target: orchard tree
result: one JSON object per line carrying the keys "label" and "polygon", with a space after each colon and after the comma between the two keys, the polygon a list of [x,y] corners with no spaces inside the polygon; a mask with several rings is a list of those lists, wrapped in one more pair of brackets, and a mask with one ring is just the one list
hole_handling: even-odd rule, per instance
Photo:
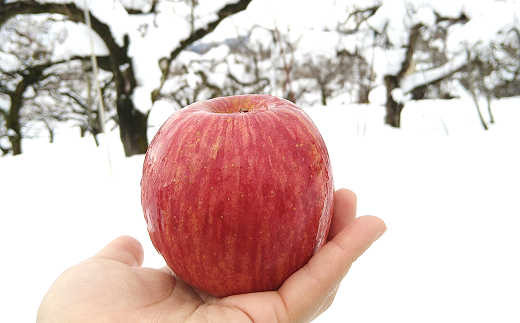
{"label": "orchard tree", "polygon": [[174,63],[170,69],[168,78],[160,93],[160,97],[174,102],[177,107],[181,108],[196,101],[205,100],[217,96],[226,96],[255,93],[260,94],[273,94],[274,88],[273,83],[279,83],[283,77],[281,70],[277,68],[272,57],[274,37],[272,31],[258,26],[255,26],[244,35],[214,43],[200,43],[183,52]]}
{"label": "orchard tree", "polygon": [[379,73],[378,78],[386,86],[386,113],[385,122],[394,127],[400,127],[402,109],[408,96],[420,97],[427,86],[441,82],[466,68],[478,51],[487,44],[492,44],[519,24],[515,17],[520,13],[517,5],[508,2],[452,0],[449,5],[432,0],[381,0],[377,1],[349,1],[345,17],[338,26],[338,30],[344,34],[345,50],[352,52],[362,47],[366,60],[374,59],[374,69]]}
{"label": "orchard tree", "polygon": [[[169,70],[170,65],[186,47],[213,31],[220,22],[229,16],[246,8],[251,0],[223,1],[216,4],[212,0],[200,1],[138,1],[126,6],[126,2],[109,2],[102,0],[91,0],[88,15],[93,30],[109,55],[105,68],[112,73],[116,97],[116,107],[121,139],[127,156],[145,153],[148,146],[147,129],[147,120],[150,109],[166,80],[167,73],[161,73],[162,70]],[[0,2],[0,29],[9,19],[22,15],[52,14],[76,23],[84,24],[86,15],[83,8],[73,1],[25,1]],[[163,69],[158,65],[160,61],[163,65]]]}
{"label": "orchard tree", "polygon": [[[168,78],[160,94],[160,98],[172,101],[177,107],[181,108],[194,102],[214,97],[252,93],[263,94],[273,94],[293,100],[300,105],[327,104],[329,99],[341,94],[349,93],[353,102],[366,102],[371,80],[372,71],[361,55],[337,51],[339,37],[336,32],[308,31],[293,39],[286,33],[279,34],[276,30],[255,25],[242,35],[215,43],[198,43],[182,53],[173,65]],[[325,40],[317,43],[316,39]],[[284,59],[280,55],[287,55]]]}
{"label": "orchard tree", "polygon": [[[0,68],[0,93],[4,99],[5,107],[2,107],[3,129],[0,133],[3,138],[7,138],[10,144],[3,140],[2,149],[4,153],[11,151],[15,155],[22,153],[21,142],[23,138],[37,134],[42,125],[48,131],[51,142],[53,141],[55,125],[60,122],[73,121],[84,131],[92,132],[97,143],[96,134],[100,132],[100,127],[97,106],[91,102],[87,105],[88,99],[92,97],[93,87],[87,80],[91,78],[92,72],[89,59],[85,57],[71,58],[67,60],[57,61],[51,61],[55,47],[60,45],[66,36],[66,31],[58,28],[56,18],[49,15],[41,15],[37,17],[32,15],[18,15],[5,23],[0,35],[1,41],[0,50],[4,63]],[[104,104],[109,108],[114,104]],[[105,85],[114,83],[110,82]]]}
{"label": "orchard tree", "polygon": [[67,122],[78,126],[82,137],[88,132],[92,134],[96,144],[99,145],[97,135],[102,132],[101,118],[99,109],[103,107],[106,121],[118,118],[114,108],[115,96],[112,79],[112,74],[107,71],[98,75],[104,105],[99,104],[90,60],[84,58],[69,61],[49,67],[44,73],[50,74],[45,80],[33,86],[34,97],[25,97],[25,102],[21,117],[36,122],[42,122],[48,131],[52,142],[55,124],[59,122]]}
{"label": "orchard tree", "polygon": [[369,89],[373,84],[373,73],[371,67],[359,52],[350,53],[342,48],[341,35],[338,31],[325,29],[307,29],[298,35],[283,34],[286,51],[283,52],[288,56],[283,62],[290,62],[290,68],[283,68],[285,75],[284,80],[290,80],[291,85],[287,88],[293,91],[294,98],[299,104],[310,105],[318,104],[327,105],[330,99],[341,95],[348,97],[350,102],[366,102]]}
{"label": "orchard tree", "polygon": [[[520,26],[517,22],[518,27],[513,26],[512,29],[506,30],[492,42],[487,44],[478,50],[474,50],[469,53],[470,58],[467,66],[460,72],[453,76],[469,93],[475,105],[483,128],[487,130],[489,125],[495,122],[492,110],[492,103],[493,99],[497,98],[520,95]],[[483,115],[480,100],[484,97],[487,107],[488,121],[487,123]]]}
{"label": "orchard tree", "polygon": [[44,36],[51,28],[49,21],[45,19],[35,20],[27,16],[18,16],[5,23],[5,28],[1,29],[0,37],[1,41],[0,50],[4,63],[0,65],[0,91],[9,105],[2,108],[5,128],[3,135],[8,137],[13,155],[21,154],[22,126],[20,118],[26,91],[45,79],[49,76],[43,72],[52,65],[50,59],[55,43],[60,42],[63,36],[55,32],[52,36]]}

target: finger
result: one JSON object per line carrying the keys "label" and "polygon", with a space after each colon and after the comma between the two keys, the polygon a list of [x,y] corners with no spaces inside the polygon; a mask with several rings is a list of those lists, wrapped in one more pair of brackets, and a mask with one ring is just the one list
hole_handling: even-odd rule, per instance
{"label": "finger", "polygon": [[168,266],[164,266],[160,268],[157,269],[164,272],[165,272],[174,276],[175,276],[175,274]]}
{"label": "finger", "polygon": [[339,288],[339,285],[328,298],[327,296],[327,298],[324,303],[315,315],[313,316],[311,321],[313,321],[327,310],[332,304],[334,300],[336,295]]}
{"label": "finger", "polygon": [[132,267],[140,267],[144,260],[144,253],[143,248],[140,242],[134,238],[129,236],[122,236],[117,238],[111,242],[104,248],[91,258],[106,259],[117,261],[128,265]]}
{"label": "finger", "polygon": [[355,193],[347,189],[343,188],[336,191],[334,195],[334,207],[332,219],[328,237],[328,240],[331,240],[356,217],[357,201],[357,197]]}
{"label": "finger", "polygon": [[[330,241],[353,220],[355,219],[357,207],[357,197],[354,192],[345,188],[341,188],[336,191],[334,197],[334,210],[328,237],[328,241]],[[313,320],[319,316],[331,306],[339,287],[339,285],[331,295],[327,298],[325,302],[314,316]]]}
{"label": "finger", "polygon": [[316,314],[338,287],[341,281],[345,277],[353,262],[367,250],[373,242],[377,240],[384,232],[386,227],[382,220],[373,216],[364,216],[353,220],[329,242],[322,247],[310,260],[304,267],[288,278],[278,291],[285,304],[289,317],[295,321],[308,321]]}

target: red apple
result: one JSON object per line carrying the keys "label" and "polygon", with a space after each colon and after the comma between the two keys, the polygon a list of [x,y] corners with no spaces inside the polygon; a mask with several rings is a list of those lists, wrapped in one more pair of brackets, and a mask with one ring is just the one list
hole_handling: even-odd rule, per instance
{"label": "red apple", "polygon": [[152,242],[176,275],[197,289],[219,297],[235,294],[278,289],[289,276],[302,267],[325,242],[329,229],[333,206],[333,178],[328,152],[319,131],[304,111],[289,101],[266,95],[244,95],[218,98],[192,104],[173,114],[159,130],[150,145],[145,158],[141,186],[141,202]]}

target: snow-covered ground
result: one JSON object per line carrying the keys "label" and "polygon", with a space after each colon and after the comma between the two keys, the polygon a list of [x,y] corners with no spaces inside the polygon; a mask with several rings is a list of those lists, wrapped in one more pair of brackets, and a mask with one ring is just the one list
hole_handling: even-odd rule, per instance
{"label": "snow-covered ground", "polygon": [[[383,126],[384,109],[378,106],[342,105],[339,99],[329,107],[314,107],[306,109],[323,134],[332,158],[336,187],[348,187],[358,194],[359,213],[377,215],[385,220],[389,230],[368,252],[355,263],[341,287],[334,304],[317,322],[520,322],[520,285],[520,155],[518,151],[520,136],[520,99],[504,99],[494,104],[495,123],[487,133],[481,129],[474,106],[467,100],[409,102],[403,113],[403,129],[397,130]],[[137,237],[145,247],[145,266],[158,267],[164,264],[149,240],[140,205],[139,185],[143,156],[125,158],[116,130],[108,135],[113,174],[111,179],[105,147],[96,148],[91,137],[79,138],[79,130],[62,127],[54,144],[47,144],[45,138],[23,141],[24,155],[0,158],[0,191],[1,209],[0,242],[2,257],[0,284],[0,322],[33,322],[39,303],[52,283],[62,271],[92,255],[117,236],[127,234]],[[157,126],[172,110],[158,108],[152,111],[151,120]],[[150,137],[157,128],[153,126]]]}

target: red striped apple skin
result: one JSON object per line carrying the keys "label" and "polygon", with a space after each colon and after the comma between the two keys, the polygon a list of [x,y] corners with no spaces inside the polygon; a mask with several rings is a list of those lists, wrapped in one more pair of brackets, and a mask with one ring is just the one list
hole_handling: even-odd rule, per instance
{"label": "red striped apple skin", "polygon": [[141,201],[151,240],[174,273],[193,287],[218,297],[251,292],[275,290],[293,273],[306,264],[311,257],[326,241],[333,209],[333,178],[329,156],[324,142],[317,128],[303,110],[286,100],[264,95],[246,95],[218,98],[193,104],[173,114],[160,129],[152,141],[145,157],[141,185]]}

